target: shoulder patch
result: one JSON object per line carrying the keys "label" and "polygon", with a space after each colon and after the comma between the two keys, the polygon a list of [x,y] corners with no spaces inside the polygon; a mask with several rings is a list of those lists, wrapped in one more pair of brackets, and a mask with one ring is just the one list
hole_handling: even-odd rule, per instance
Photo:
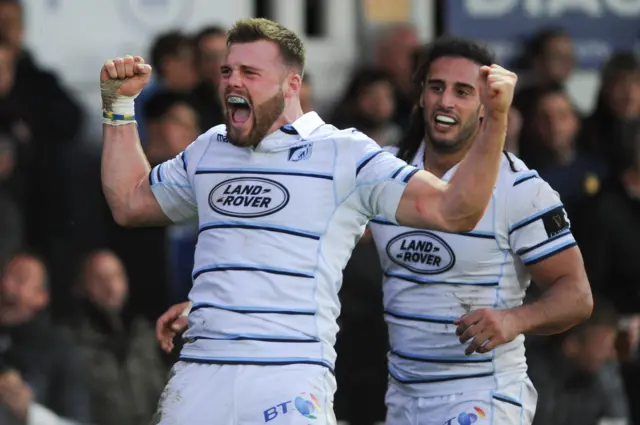
{"label": "shoulder patch", "polygon": [[570,224],[568,220],[566,212],[564,208],[560,206],[542,215],[541,218],[546,232],[549,238],[550,238],[570,228]]}

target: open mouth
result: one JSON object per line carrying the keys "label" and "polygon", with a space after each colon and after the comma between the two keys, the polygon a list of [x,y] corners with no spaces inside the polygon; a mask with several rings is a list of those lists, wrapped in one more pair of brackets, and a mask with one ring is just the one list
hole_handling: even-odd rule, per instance
{"label": "open mouth", "polygon": [[240,96],[235,95],[227,96],[227,106],[229,115],[232,122],[237,125],[246,123],[249,119],[251,115],[251,108],[249,102],[244,98]]}
{"label": "open mouth", "polygon": [[458,124],[458,120],[454,117],[452,115],[442,114],[436,114],[434,118],[435,123],[436,127],[443,129],[451,128],[457,124]]}

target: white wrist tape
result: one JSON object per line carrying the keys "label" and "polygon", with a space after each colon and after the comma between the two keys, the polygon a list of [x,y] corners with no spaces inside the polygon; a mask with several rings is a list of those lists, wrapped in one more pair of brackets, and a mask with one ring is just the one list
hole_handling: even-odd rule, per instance
{"label": "white wrist tape", "polygon": [[135,114],[134,101],[137,96],[125,96],[114,93],[119,88],[117,82],[111,80],[103,82],[101,89],[103,109],[103,121],[105,124],[117,126],[136,122],[135,121]]}

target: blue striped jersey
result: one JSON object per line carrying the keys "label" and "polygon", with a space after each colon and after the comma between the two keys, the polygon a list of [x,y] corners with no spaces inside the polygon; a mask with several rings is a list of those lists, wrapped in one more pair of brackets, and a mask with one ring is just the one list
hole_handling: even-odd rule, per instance
{"label": "blue striped jersey", "polygon": [[[512,170],[507,159],[503,158],[493,195],[483,217],[472,232],[456,234],[412,229],[395,224],[381,217],[373,219],[370,225],[384,272],[383,284],[385,317],[388,324],[390,341],[389,368],[392,379],[409,393],[424,397],[455,393],[467,388],[476,390],[493,389],[513,379],[520,380],[527,376],[523,335],[487,354],[465,355],[463,346],[455,334],[454,320],[471,311],[483,308],[509,308],[521,305],[531,278],[526,268],[575,245],[567,216],[557,193],[533,171],[527,169],[523,162],[512,156],[517,172]],[[410,164],[423,169],[424,146]],[[448,182],[457,166],[442,176]]]}
{"label": "blue striped jersey", "polygon": [[394,223],[397,206],[408,181],[416,169],[383,150],[368,137],[353,129],[339,130],[323,122],[317,114],[309,113],[264,138],[256,148],[234,146],[228,142],[224,125],[215,127],[201,136],[177,157],[153,168],[149,176],[152,190],[163,211],[174,222],[198,216],[199,224],[192,289],[188,297],[193,304],[181,359],[226,364],[319,364],[333,369],[336,355],[334,349],[340,305],[337,294],[341,285],[342,272],[355,244],[371,218],[379,215]]}

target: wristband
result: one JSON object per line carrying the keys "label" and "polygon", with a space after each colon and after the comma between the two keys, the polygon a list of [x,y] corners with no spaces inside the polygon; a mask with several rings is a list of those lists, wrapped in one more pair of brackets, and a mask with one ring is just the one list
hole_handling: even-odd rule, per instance
{"label": "wristband", "polygon": [[134,99],[138,96],[123,96],[114,93],[112,87],[103,87],[102,93],[103,113],[103,121],[105,124],[118,126],[135,122],[135,116]]}

